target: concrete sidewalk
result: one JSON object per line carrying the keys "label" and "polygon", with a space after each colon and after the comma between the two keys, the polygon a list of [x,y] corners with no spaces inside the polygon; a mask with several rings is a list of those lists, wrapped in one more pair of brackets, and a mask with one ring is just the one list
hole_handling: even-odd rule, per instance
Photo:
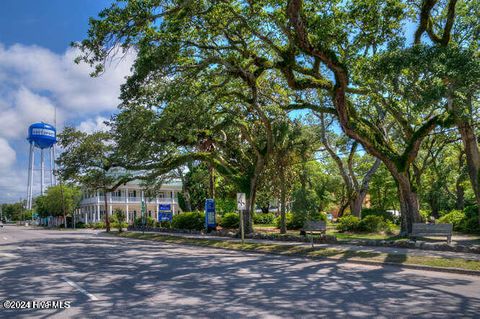
{"label": "concrete sidewalk", "polygon": [[[455,252],[414,249],[391,247],[368,246],[364,246],[345,244],[315,244],[315,248],[327,248],[345,251],[358,251],[376,253],[404,255],[427,257],[448,258],[459,258],[467,260],[471,260],[480,261],[480,254]],[[235,238],[195,234],[170,233],[164,232],[150,232],[155,234],[159,234],[167,236],[173,236],[187,238],[226,241],[240,242],[242,240]],[[270,244],[294,246],[301,246],[310,247],[311,243],[277,241],[256,239],[245,239],[245,242],[250,243],[257,243]]]}

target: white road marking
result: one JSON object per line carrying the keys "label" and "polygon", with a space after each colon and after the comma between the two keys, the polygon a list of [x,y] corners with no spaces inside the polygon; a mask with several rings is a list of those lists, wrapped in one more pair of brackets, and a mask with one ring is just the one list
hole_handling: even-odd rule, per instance
{"label": "white road marking", "polygon": [[98,298],[92,294],[91,294],[81,287],[74,282],[70,280],[66,277],[62,277],[62,279],[68,283],[68,284],[76,289],[86,295],[92,300],[98,300]]}
{"label": "white road marking", "polygon": [[4,240],[8,240],[8,238],[7,237],[3,237]]}

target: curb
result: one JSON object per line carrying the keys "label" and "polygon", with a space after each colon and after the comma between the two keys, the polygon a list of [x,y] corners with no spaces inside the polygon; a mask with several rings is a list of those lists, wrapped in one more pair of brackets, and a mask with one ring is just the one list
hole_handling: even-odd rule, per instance
{"label": "curb", "polygon": [[[480,271],[449,267],[439,267],[410,264],[402,264],[390,262],[383,262],[353,259],[307,256],[294,253],[288,254],[284,254],[272,252],[266,252],[251,250],[239,250],[219,247],[203,246],[192,244],[168,243],[165,244],[176,245],[180,245],[224,250],[267,255],[302,258],[313,260],[323,260],[356,264],[372,266],[391,266],[399,268],[428,271],[459,274],[475,276],[480,276]],[[126,237],[120,236],[117,234],[110,234],[113,236],[128,239],[140,240],[159,241],[159,240]],[[189,238],[185,236],[177,236],[169,234],[161,234],[159,235],[191,239],[198,239],[196,238]],[[209,238],[204,238],[208,240],[216,240]],[[222,241],[229,241],[228,239]]]}

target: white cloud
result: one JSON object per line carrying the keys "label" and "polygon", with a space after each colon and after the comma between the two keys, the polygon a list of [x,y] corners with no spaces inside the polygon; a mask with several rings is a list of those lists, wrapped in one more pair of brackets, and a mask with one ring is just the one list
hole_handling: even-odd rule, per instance
{"label": "white cloud", "polygon": [[0,138],[0,172],[4,171],[11,168],[16,159],[16,153],[14,149],[10,146],[6,139]]}
{"label": "white cloud", "polygon": [[52,102],[49,98],[36,94],[24,87],[20,87],[15,91],[10,93],[9,103],[8,104],[4,101],[0,106],[0,113],[2,120],[2,130],[0,130],[0,136],[8,138],[18,138],[23,136],[26,137],[28,126],[33,123],[42,121],[45,122],[52,123],[54,119],[54,110],[55,108]]}
{"label": "white cloud", "polygon": [[91,133],[101,131],[107,131],[108,129],[107,125],[105,123],[108,119],[104,117],[98,116],[94,119],[89,119],[80,123],[77,128],[79,130],[87,133]]}
{"label": "white cloud", "polygon": [[2,124],[0,131],[0,202],[18,200],[19,197],[25,197],[28,160],[28,143],[26,139],[29,125],[35,122],[43,121],[53,124],[55,109],[57,114],[57,130],[61,130],[63,124],[76,125],[80,129],[87,132],[105,130],[104,122],[109,113],[114,111],[119,103],[120,85],[125,82],[125,78],[130,72],[130,68],[135,57],[132,53],[117,63],[113,63],[109,66],[104,74],[97,78],[90,78],[91,67],[84,64],[77,65],[73,62],[79,52],[75,49],[69,48],[62,55],[38,46],[29,46],[18,44],[7,47],[0,43],[0,117]]}
{"label": "white cloud", "polygon": [[95,112],[110,111],[115,109],[119,102],[118,98],[120,85],[125,81],[125,77],[130,73],[130,68],[134,58],[133,54],[127,55],[117,63],[112,63],[104,74],[96,78],[90,78],[91,69],[88,65],[74,63],[75,57],[79,55],[79,51],[72,48],[67,49],[63,55],[59,55],[39,46],[26,46],[17,44],[7,48],[0,46],[0,78],[5,78],[5,74],[10,75],[11,85],[23,85],[35,91],[47,92],[65,110],[76,112]]}

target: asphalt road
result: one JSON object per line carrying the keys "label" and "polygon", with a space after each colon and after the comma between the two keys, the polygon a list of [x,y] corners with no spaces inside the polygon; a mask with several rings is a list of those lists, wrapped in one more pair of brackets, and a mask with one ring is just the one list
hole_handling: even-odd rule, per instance
{"label": "asphalt road", "polygon": [[431,318],[480,318],[480,277],[403,269],[391,266],[378,267],[328,261],[320,262],[306,259],[238,252],[207,248],[174,245],[129,239],[110,237],[94,231],[50,231],[8,226],[0,230],[0,303],[6,300],[71,300],[71,308],[44,310],[7,310],[0,307],[0,318],[108,318],[215,317],[224,318],[262,317],[283,318],[293,317],[304,318],[314,317],[343,318],[369,317],[386,318],[422,317]]}

